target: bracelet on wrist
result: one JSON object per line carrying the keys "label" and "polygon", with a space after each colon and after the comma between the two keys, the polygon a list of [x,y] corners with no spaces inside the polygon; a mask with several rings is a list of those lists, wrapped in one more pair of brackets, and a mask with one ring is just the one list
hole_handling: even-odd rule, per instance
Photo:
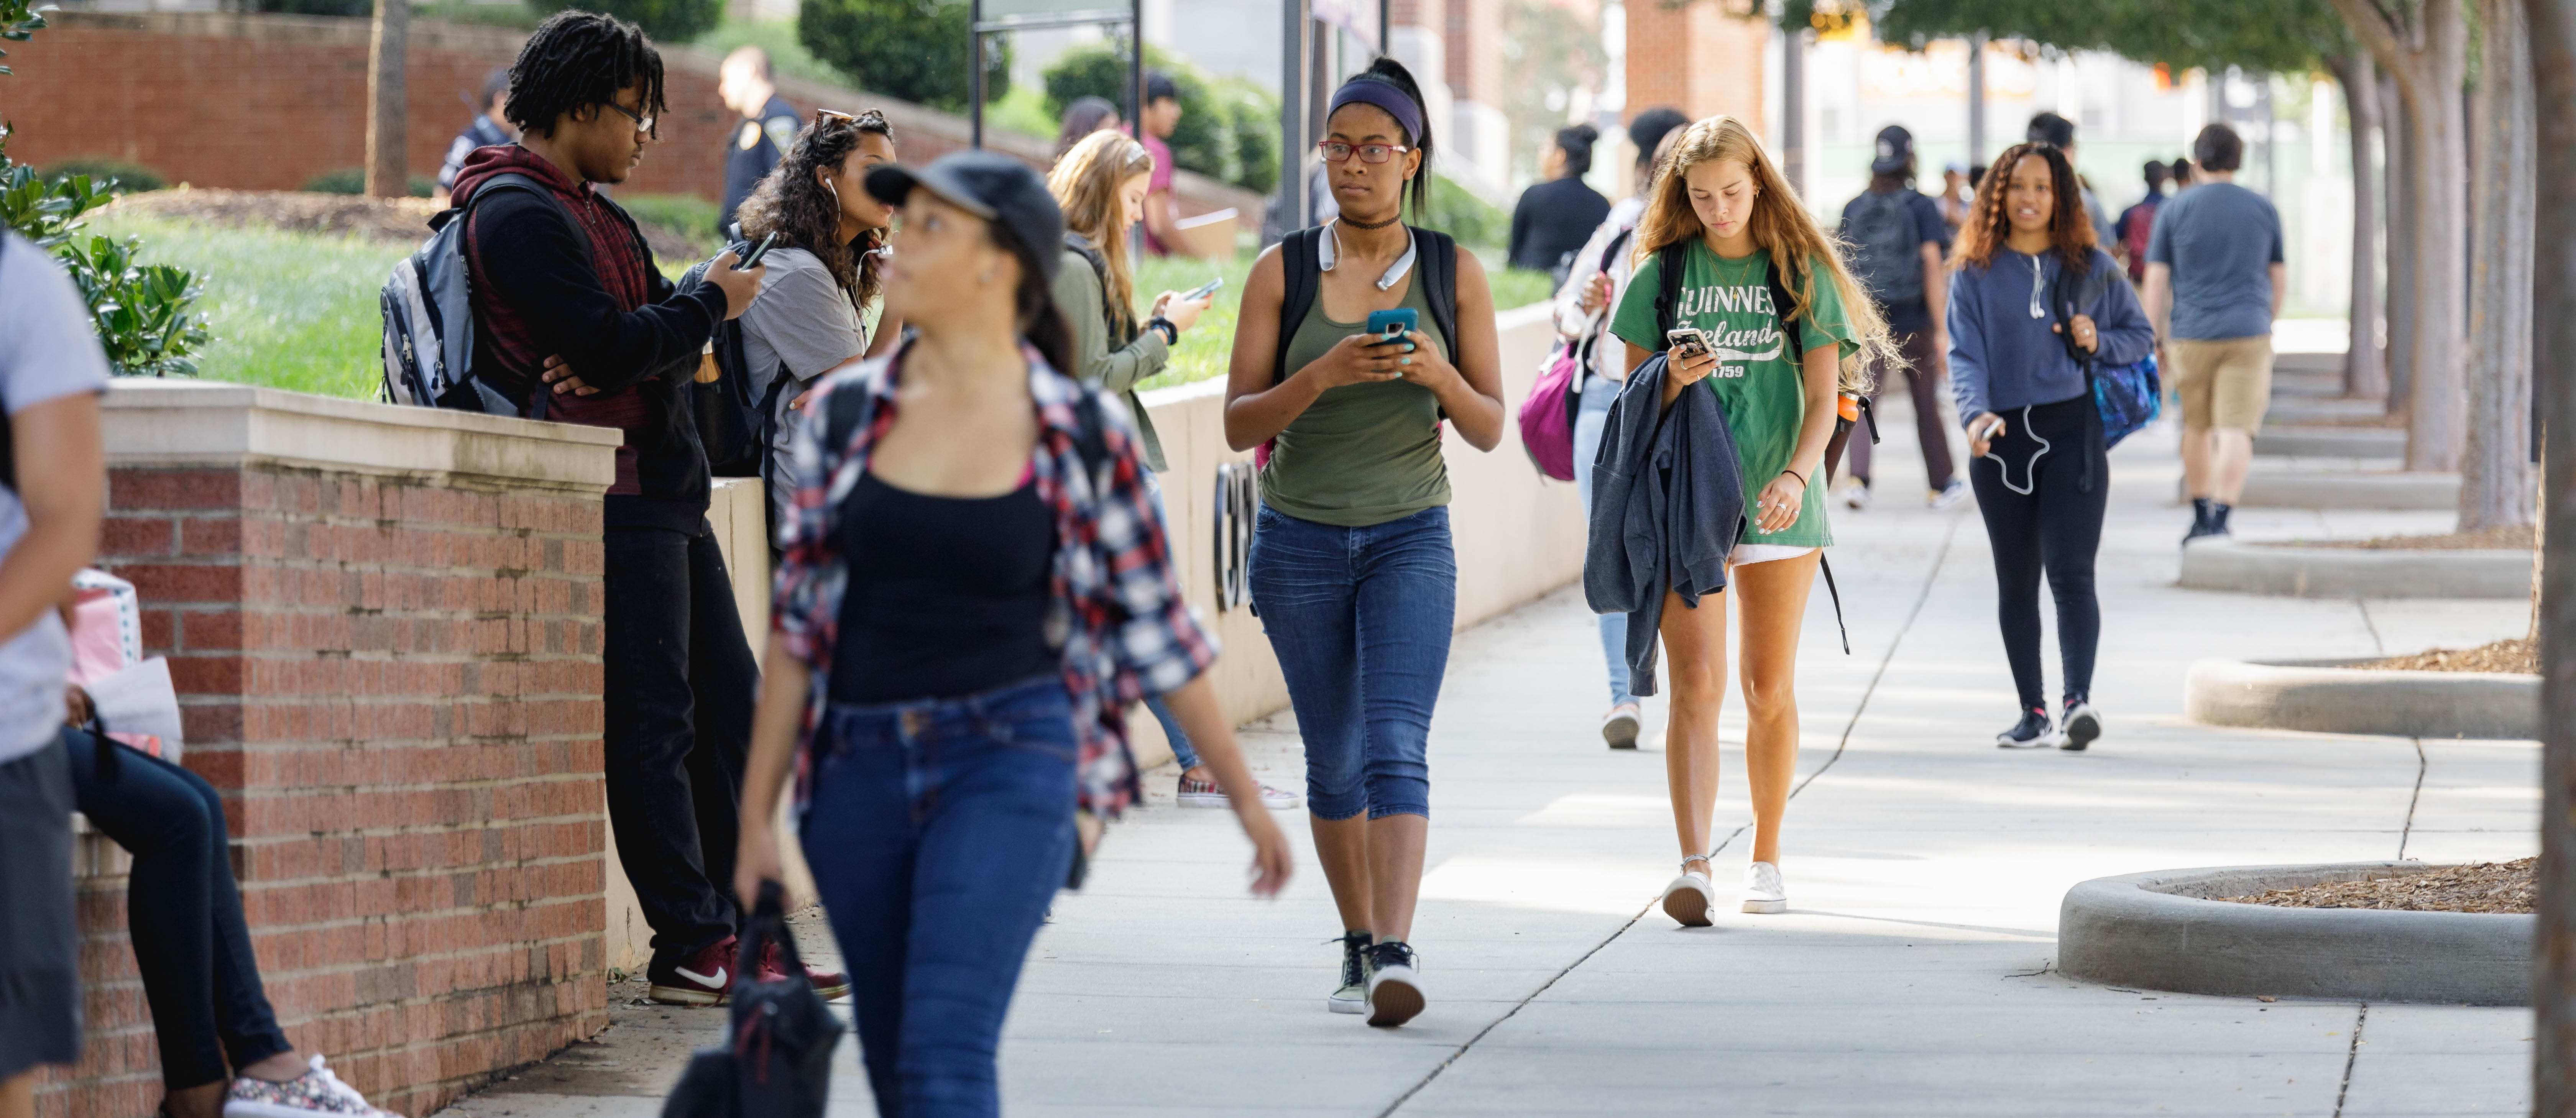
{"label": "bracelet on wrist", "polygon": [[1164,335],[1167,346],[1177,344],[1178,329],[1176,325],[1162,316],[1155,316],[1146,323],[1147,328],[1159,330]]}
{"label": "bracelet on wrist", "polygon": [[1789,475],[1798,478],[1802,486],[1808,485],[1809,481],[1808,477],[1799,473],[1793,469],[1784,467],[1781,473]]}

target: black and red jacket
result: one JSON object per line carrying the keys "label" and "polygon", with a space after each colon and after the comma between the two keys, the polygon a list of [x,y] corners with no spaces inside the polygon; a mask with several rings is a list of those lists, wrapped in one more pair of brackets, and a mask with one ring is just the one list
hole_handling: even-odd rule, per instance
{"label": "black and red jacket", "polygon": [[[452,190],[455,204],[464,206],[493,175],[515,171],[553,190],[555,204],[524,190],[501,190],[471,212],[466,238],[476,324],[474,367],[477,377],[523,407],[542,396],[541,419],[618,428],[625,434],[604,511],[607,527],[655,527],[694,532],[704,519],[710,496],[708,467],[684,393],[703,346],[724,318],[726,297],[710,283],[681,292],[661,274],[632,218],[606,197],[516,144],[479,148],[468,157]],[[548,355],[560,355],[597,395],[553,394],[538,376]]]}

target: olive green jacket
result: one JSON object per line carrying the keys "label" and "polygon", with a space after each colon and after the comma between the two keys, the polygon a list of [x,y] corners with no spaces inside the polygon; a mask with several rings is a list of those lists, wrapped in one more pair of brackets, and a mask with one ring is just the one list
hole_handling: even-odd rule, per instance
{"label": "olive green jacket", "polygon": [[1159,473],[1169,469],[1153,425],[1134,388],[1136,384],[1165,370],[1170,354],[1161,331],[1143,330],[1133,323],[1122,323],[1115,336],[1107,312],[1104,285],[1088,259],[1076,250],[1065,249],[1053,286],[1053,297],[1071,329],[1076,368],[1069,371],[1079,379],[1124,398],[1141,433],[1148,467]]}

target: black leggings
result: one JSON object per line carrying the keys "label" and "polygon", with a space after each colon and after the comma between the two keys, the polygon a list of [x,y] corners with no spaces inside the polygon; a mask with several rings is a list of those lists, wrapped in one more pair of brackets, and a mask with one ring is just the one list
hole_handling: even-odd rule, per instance
{"label": "black leggings", "polygon": [[1971,468],[1970,477],[1991,546],[1997,577],[1999,622],[2020,703],[2024,710],[2044,706],[2038,590],[2043,569],[2055,600],[2065,699],[2071,702],[2088,699],[2101,623],[2093,576],[2110,483],[2106,460],[2096,451],[2093,455],[2090,493],[2080,489],[2087,452],[2085,421],[2092,400],[2080,398],[2001,412],[2008,429]]}

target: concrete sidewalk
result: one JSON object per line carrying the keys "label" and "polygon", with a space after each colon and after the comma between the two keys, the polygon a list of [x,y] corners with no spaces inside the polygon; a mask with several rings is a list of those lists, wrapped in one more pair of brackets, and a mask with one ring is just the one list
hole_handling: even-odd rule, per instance
{"label": "concrete sidewalk", "polygon": [[[1604,702],[1599,644],[1578,594],[1564,592],[1458,637],[1434,732],[1432,846],[1416,935],[1432,1005],[1413,1025],[1385,1032],[1325,1011],[1341,931],[1312,856],[1276,903],[1243,896],[1246,847],[1225,812],[1173,810],[1168,770],[1148,778],[1154,802],[1111,832],[1086,890],[1063,898],[1033,952],[1002,1047],[1006,1107],[1013,1115],[1593,1115],[1610,1113],[2399,1115],[2522,1113],[2528,1076],[2527,1011],[2196,997],[2077,984],[2054,973],[2056,906],[2068,885],[2095,876],[2173,867],[2408,857],[2442,860],[2518,858],[2535,850],[2537,745],[2211,730],[2181,722],[2183,672],[2198,657],[2347,655],[2479,642],[2523,631],[2522,602],[2296,600],[2178,590],[2175,432],[2167,424],[2115,451],[2112,508],[2100,568],[2105,632],[2094,694],[2109,727],[2090,753],[1998,751],[1990,738],[2014,718],[1985,538],[1972,506],[1930,513],[1899,394],[1890,394],[1876,508],[1834,512],[1836,564],[1854,655],[1841,654],[1830,601],[1817,593],[1799,666],[1805,745],[1782,857],[1792,911],[1683,931],[1649,905],[1677,862],[1658,733],[1633,754],[1607,751],[1592,730]],[[625,1005],[617,1029],[456,1107],[477,1118],[653,1115],[687,1045],[713,1042],[717,1013]],[[2445,531],[2445,515],[2240,511],[2245,538]],[[1300,785],[1297,737],[1284,714],[1245,731],[1265,780]],[[850,1044],[843,1046],[831,1113],[873,1114]],[[1729,751],[1720,833],[1746,823],[1740,754]],[[1723,887],[1746,856],[1740,836],[1719,855]]]}

